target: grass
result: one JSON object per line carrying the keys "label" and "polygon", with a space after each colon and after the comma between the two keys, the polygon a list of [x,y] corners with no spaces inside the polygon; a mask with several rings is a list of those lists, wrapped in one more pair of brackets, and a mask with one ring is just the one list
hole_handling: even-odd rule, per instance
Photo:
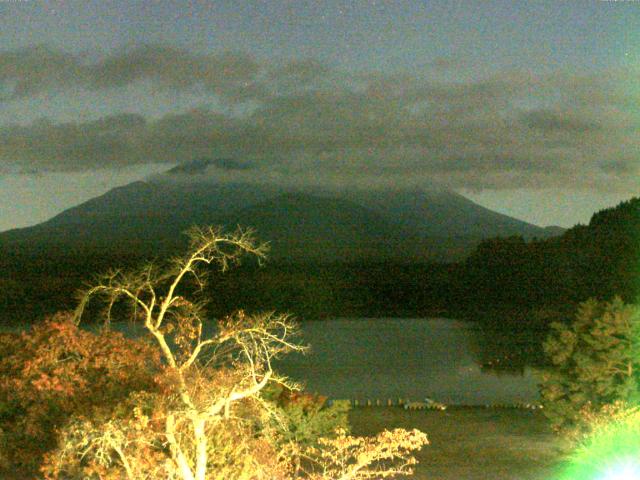
{"label": "grass", "polygon": [[417,428],[427,433],[430,443],[417,456],[419,461],[413,478],[421,480],[552,480],[566,450],[560,439],[551,432],[541,411],[474,407],[450,407],[445,411],[407,411],[398,407],[362,407],[351,409],[350,420],[354,434],[370,435],[386,428]]}

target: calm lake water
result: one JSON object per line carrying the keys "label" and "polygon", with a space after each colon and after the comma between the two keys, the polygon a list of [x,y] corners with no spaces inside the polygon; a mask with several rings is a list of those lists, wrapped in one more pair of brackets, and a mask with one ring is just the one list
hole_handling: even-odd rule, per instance
{"label": "calm lake water", "polygon": [[[446,319],[407,319],[376,318],[372,319],[336,319],[302,323],[302,343],[312,346],[306,355],[291,354],[276,363],[278,371],[306,385],[306,390],[322,394],[334,399],[348,398],[363,401],[367,399],[401,399],[421,400],[427,397],[447,404],[470,405],[533,403],[538,401],[537,381],[531,368],[523,367],[520,371],[499,373],[481,367],[483,358],[492,357],[494,335],[482,333],[475,323]],[[130,335],[136,335],[130,324],[112,325]],[[509,351],[519,350],[519,344],[508,345]],[[24,329],[13,327],[5,330],[15,331]]]}
{"label": "calm lake water", "polygon": [[477,327],[472,323],[446,319],[377,319],[335,319],[330,321],[302,323],[303,341],[311,346],[311,353],[290,355],[278,363],[279,371],[306,384],[307,390],[320,393],[331,398],[386,399],[408,398],[418,400],[428,397],[447,404],[482,405],[499,403],[538,402],[537,381],[530,368],[524,368],[522,373],[493,373],[480,367]]}

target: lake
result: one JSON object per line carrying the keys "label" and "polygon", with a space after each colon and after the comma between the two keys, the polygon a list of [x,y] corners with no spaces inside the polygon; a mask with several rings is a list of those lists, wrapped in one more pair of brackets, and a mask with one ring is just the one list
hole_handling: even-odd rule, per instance
{"label": "lake", "polygon": [[[487,358],[503,357],[506,352],[527,352],[518,342],[494,345],[499,335],[481,330],[476,323],[445,319],[351,318],[308,322],[301,322],[302,337],[301,342],[311,346],[311,351],[304,355],[292,354],[276,362],[277,370],[297,381],[305,383],[307,391],[319,393],[333,399],[357,399],[363,403],[366,399],[394,400],[401,399],[421,400],[427,397],[451,405],[473,405],[535,403],[539,400],[536,379],[531,368],[524,366],[511,370],[495,370],[481,367]],[[128,335],[134,335],[141,330],[127,323],[112,325]],[[2,330],[14,331],[26,329],[26,324],[23,328],[11,327]]]}
{"label": "lake", "polygon": [[316,392],[333,398],[370,399],[405,399],[420,400],[426,397],[448,404],[471,405],[533,403],[538,401],[537,381],[531,368],[525,366],[520,373],[496,373],[481,366],[478,328],[474,323],[445,319],[376,319],[340,319],[302,323],[303,343],[311,345],[311,351],[305,355],[292,354],[278,362],[278,370],[296,380],[305,382],[307,391]]}

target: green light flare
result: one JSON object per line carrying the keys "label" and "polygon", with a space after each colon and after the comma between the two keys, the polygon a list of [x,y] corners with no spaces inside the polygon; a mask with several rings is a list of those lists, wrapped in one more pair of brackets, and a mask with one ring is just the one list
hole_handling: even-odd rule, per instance
{"label": "green light flare", "polygon": [[612,421],[609,425],[600,428],[581,444],[572,455],[567,465],[557,480],[640,480],[640,414],[636,409],[634,413],[623,419]]}
{"label": "green light flare", "polygon": [[640,479],[640,467],[637,462],[628,459],[628,461],[620,463],[614,466],[601,477],[600,476],[601,480],[636,480]]}

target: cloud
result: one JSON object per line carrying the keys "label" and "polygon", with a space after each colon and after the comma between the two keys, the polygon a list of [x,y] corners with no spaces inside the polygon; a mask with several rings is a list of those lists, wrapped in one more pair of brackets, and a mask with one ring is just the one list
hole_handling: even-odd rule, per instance
{"label": "cloud", "polygon": [[118,89],[136,83],[148,84],[150,97],[155,87],[195,92],[205,105],[214,97],[223,107],[205,107],[167,113],[159,118],[146,118],[138,114],[113,113],[97,120],[70,122],[43,120],[27,125],[0,125],[0,161],[20,169],[70,171],[148,163],[180,163],[203,159],[213,160],[204,166],[211,174],[226,181],[260,179],[308,183],[360,181],[374,183],[414,184],[435,182],[459,189],[552,188],[580,187],[614,191],[638,191],[637,168],[640,158],[640,118],[636,112],[640,96],[631,86],[639,82],[637,71],[610,71],[594,74],[560,71],[538,77],[526,72],[506,72],[476,81],[445,82],[439,77],[340,72],[312,59],[299,59],[268,66],[243,53],[198,54],[167,46],[149,45],[116,52],[92,62],[85,57],[64,54],[41,47],[0,54],[0,80],[15,102],[40,92],[82,87],[91,90]]}
{"label": "cloud", "polygon": [[640,166],[637,158],[635,161],[631,160],[627,160],[605,161],[600,163],[599,165],[603,172],[617,177],[621,177],[637,175],[640,173]]}
{"label": "cloud", "polygon": [[129,165],[151,163],[144,153],[143,136],[139,135],[147,130],[147,123],[141,116],[132,114],[120,114],[102,118],[96,121],[80,123],[57,123],[44,119],[27,126],[8,126],[0,129],[0,157],[5,165],[18,165],[22,170],[78,171],[109,166]]}
{"label": "cloud", "polygon": [[0,83],[8,93],[0,97],[0,101],[31,96],[46,89],[63,88],[68,86],[70,82],[74,84],[82,83],[87,81],[85,70],[77,58],[66,53],[55,51],[44,46],[38,46],[27,48],[0,52]]}
{"label": "cloud", "polygon": [[542,109],[523,113],[521,116],[522,122],[529,127],[547,132],[564,131],[575,133],[591,133],[589,132],[600,130],[601,126],[597,119],[590,119],[584,116],[578,116],[576,112],[568,111],[563,112],[546,109]]}
{"label": "cloud", "polygon": [[42,45],[10,51],[0,52],[0,82],[9,93],[4,96],[5,101],[29,97],[46,90],[72,90],[80,87],[89,90],[98,90],[119,88],[138,82],[149,82],[165,88],[183,90],[199,89],[220,96],[225,100],[236,101],[261,96],[254,84],[261,67],[250,55],[228,52],[210,55],[194,54],[186,50],[165,45],[151,44],[132,47],[117,51],[101,59],[92,59],[85,55],[75,55],[54,50]]}
{"label": "cloud", "polygon": [[230,158],[200,158],[189,162],[184,162],[172,168],[166,172],[169,175],[204,175],[212,167],[226,171],[238,171],[249,170],[253,168],[253,165]]}

